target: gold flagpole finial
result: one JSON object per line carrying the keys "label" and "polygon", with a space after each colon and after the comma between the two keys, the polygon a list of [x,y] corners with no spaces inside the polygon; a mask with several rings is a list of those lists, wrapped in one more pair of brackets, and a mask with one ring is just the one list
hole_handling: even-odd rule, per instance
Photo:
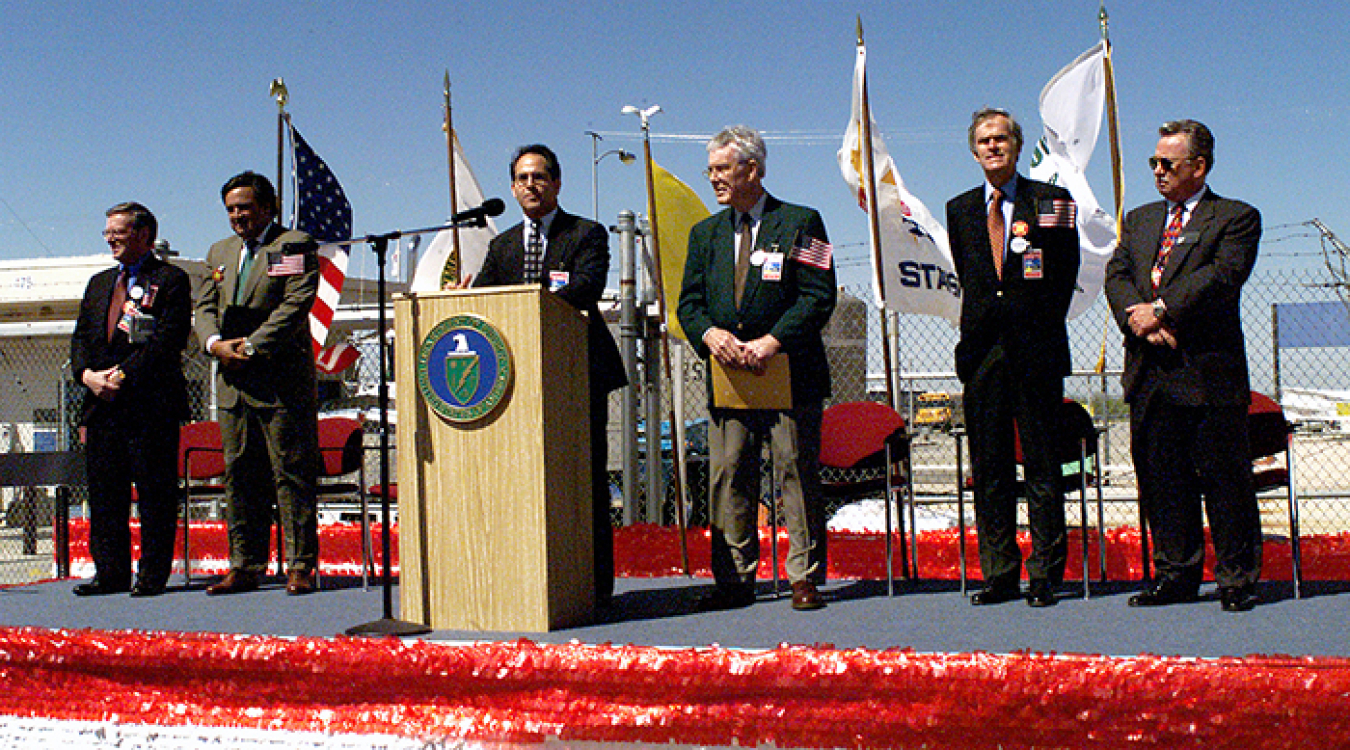
{"label": "gold flagpole finial", "polygon": [[1103,0],[1100,5],[1098,17],[1103,40],[1109,40],[1109,33],[1108,29],[1109,23],[1109,17]]}
{"label": "gold flagpole finial", "polygon": [[857,45],[861,47],[864,43],[864,39],[863,28],[860,15],[859,15],[856,22],[857,30]]}
{"label": "gold flagpole finial", "polygon": [[269,89],[269,95],[273,97],[276,101],[279,109],[284,110],[288,102],[288,91],[283,79],[278,77],[271,82]]}

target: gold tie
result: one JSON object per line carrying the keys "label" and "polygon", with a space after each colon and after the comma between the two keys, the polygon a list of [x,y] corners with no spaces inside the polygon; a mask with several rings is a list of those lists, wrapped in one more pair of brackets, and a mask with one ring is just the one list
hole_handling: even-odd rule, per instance
{"label": "gold tie", "polygon": [[125,305],[128,296],[127,289],[127,271],[120,271],[111,295],[107,318],[107,339],[111,341],[122,316],[122,309]]}
{"label": "gold tie", "polygon": [[992,192],[988,217],[988,232],[994,267],[997,276],[1001,281],[1004,262],[1005,224],[1003,212],[1001,207],[1003,196],[1001,190],[995,188]]}

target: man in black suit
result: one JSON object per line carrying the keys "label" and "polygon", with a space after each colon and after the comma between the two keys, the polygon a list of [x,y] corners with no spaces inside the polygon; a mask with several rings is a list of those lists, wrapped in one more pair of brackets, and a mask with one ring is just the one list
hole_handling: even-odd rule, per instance
{"label": "man in black suit", "polygon": [[1224,611],[1251,610],[1261,566],[1261,529],[1250,464],[1247,419],[1250,389],[1240,311],[1241,289],[1255,265],[1261,233],[1260,212],[1245,203],[1216,196],[1205,184],[1214,162],[1214,139],[1208,127],[1191,119],[1163,124],[1150,164],[1162,200],[1135,209],[1125,219],[1121,242],[1108,265],[1105,289],[1127,348],[1122,388],[1131,408],[1132,450],[1141,501],[1152,533],[1157,580],[1151,588],[1129,599],[1130,606],[1153,606],[1195,600],[1203,573],[1204,541],[1201,499],[1207,512],[1217,559],[1214,570]]}
{"label": "man in black suit", "polygon": [[1018,491],[1014,442],[1020,437],[1032,546],[1026,565],[1030,584],[1025,598],[1033,608],[1055,604],[1055,587],[1062,581],[1067,551],[1061,470],[1055,451],[1063,393],[1063,378],[1071,372],[1065,320],[1075,286],[1080,257],[1075,206],[1067,190],[1021,177],[1015,169],[1023,140],[1020,126],[1006,110],[984,109],[974,113],[968,133],[969,147],[984,173],[986,183],[948,202],[947,221],[953,259],[963,287],[959,342],[955,352],[956,373],[964,385],[964,410],[970,439],[976,515],[984,588],[970,597],[974,605],[996,604],[1018,598],[1022,556],[1016,540]]}
{"label": "man in black suit", "polygon": [[225,479],[231,569],[224,578],[206,589],[208,596],[254,590],[268,564],[273,513],[282,527],[287,559],[287,594],[302,595],[314,591],[318,554],[316,491],[318,462],[316,370],[308,317],[318,289],[317,245],[307,234],[276,225],[277,197],[271,182],[263,175],[248,171],[230,178],[220,192],[234,235],[212,245],[207,254],[208,276],[201,285],[196,304],[195,330],[207,353],[217,360],[216,395],[227,465]]}
{"label": "man in black suit", "polygon": [[[85,434],[90,512],[90,549],[97,573],[93,581],[75,586],[74,593],[82,597],[130,591],[133,598],[163,594],[171,570],[178,508],[177,461],[180,422],[189,414],[181,359],[190,328],[191,290],[187,273],[152,254],[158,224],[152,213],[138,202],[119,203],[107,210],[104,236],[118,265],[94,275],[86,287],[71,344],[71,366],[74,379],[85,391],[81,422]],[[133,587],[129,519],[133,483],[136,489],[141,529],[141,554]]]}
{"label": "man in black suit", "polygon": [[560,210],[558,200],[562,184],[561,169],[554,151],[543,144],[519,147],[510,164],[512,191],[526,218],[493,239],[477,278],[466,278],[459,286],[480,287],[538,283],[587,315],[590,410],[591,473],[595,586],[597,604],[607,605],[612,598],[614,583],[614,551],[607,462],[608,393],[628,383],[620,353],[597,306],[606,285],[610,259],[607,230],[599,224]]}
{"label": "man in black suit", "polygon": [[825,607],[817,587],[827,578],[826,524],[819,489],[820,434],[823,400],[831,393],[830,375],[821,334],[834,309],[837,295],[834,268],[823,219],[814,209],[781,202],[762,187],[766,156],[764,141],[755,130],[739,126],[724,129],[709,141],[707,174],[718,202],[728,208],[694,225],[690,234],[678,315],[689,342],[701,356],[729,368],[761,372],[780,354],[788,358],[792,406],[787,411],[715,408],[709,386],[711,562],[717,588],[698,605],[706,610],[748,606],[755,601],[755,580],[759,557],[758,519],[761,442],[770,440],[776,486],[780,488],[790,547],[784,565],[793,591],[792,608],[806,611]]}

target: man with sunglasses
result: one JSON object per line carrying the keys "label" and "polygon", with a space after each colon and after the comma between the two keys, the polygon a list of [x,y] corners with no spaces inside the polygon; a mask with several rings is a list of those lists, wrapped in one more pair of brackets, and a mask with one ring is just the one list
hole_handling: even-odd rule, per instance
{"label": "man with sunglasses", "polygon": [[1129,599],[1130,606],[1143,607],[1195,601],[1203,572],[1204,536],[1201,501],[1207,513],[1216,554],[1214,570],[1224,611],[1251,610],[1261,566],[1261,530],[1249,458],[1247,420],[1250,389],[1240,311],[1241,289],[1256,262],[1261,230],[1260,212],[1245,203],[1220,197],[1205,185],[1214,163],[1214,138],[1206,126],[1190,119],[1165,123],[1149,165],[1162,200],[1136,209],[1125,218],[1121,242],[1107,268],[1105,291],[1123,335],[1126,355],[1122,384],[1131,410],[1132,451],[1141,502],[1152,533],[1156,579],[1151,587]]}

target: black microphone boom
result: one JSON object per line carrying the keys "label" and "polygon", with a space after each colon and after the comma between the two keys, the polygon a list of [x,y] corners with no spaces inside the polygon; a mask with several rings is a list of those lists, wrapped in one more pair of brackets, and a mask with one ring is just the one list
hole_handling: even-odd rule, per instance
{"label": "black microphone boom", "polygon": [[486,218],[498,216],[505,211],[505,202],[499,198],[490,198],[483,202],[480,206],[456,213],[451,218],[451,224],[461,225],[470,224],[478,226],[486,226]]}

